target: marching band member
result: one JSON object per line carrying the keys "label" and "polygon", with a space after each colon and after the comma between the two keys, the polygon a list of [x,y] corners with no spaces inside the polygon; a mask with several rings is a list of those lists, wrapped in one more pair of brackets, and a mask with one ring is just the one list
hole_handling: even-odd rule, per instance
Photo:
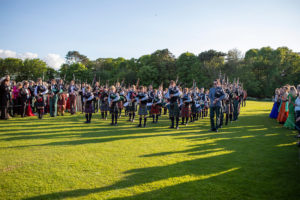
{"label": "marching band member", "polygon": [[118,115],[119,110],[118,107],[118,101],[120,100],[120,96],[119,95],[116,91],[116,90],[115,86],[111,86],[110,89],[108,100],[110,111],[110,112],[112,116],[112,121],[111,125],[117,126],[115,125],[117,125]]}
{"label": "marching band member", "polygon": [[106,87],[101,91],[100,95],[100,99],[101,107],[100,105],[101,114],[101,118],[107,120],[107,115],[109,110],[108,95],[109,97],[108,89]]}
{"label": "marching band member", "polygon": [[38,113],[38,118],[41,119],[42,119],[44,112],[45,104],[45,100],[44,96],[48,93],[48,89],[43,85],[43,82],[41,78],[40,77],[37,81],[37,87],[36,85],[34,93],[36,100],[36,109]]}
{"label": "marching band member", "polygon": [[84,123],[91,123],[92,113],[94,112],[93,103],[92,104],[94,97],[94,96],[92,92],[91,93],[91,88],[88,84],[85,88],[84,97],[83,95],[84,99],[83,100],[85,104],[85,112],[86,122]]}
{"label": "marching band member", "polygon": [[149,97],[144,86],[142,86],[138,89],[140,90],[137,96],[137,101],[139,104],[139,108],[138,112],[139,118],[139,123],[138,127],[142,127],[142,118],[144,118],[144,127],[146,127],[147,116],[148,114],[147,104]]}
{"label": "marching band member", "polygon": [[191,96],[189,92],[189,89],[187,88],[185,88],[182,95],[181,100],[180,98],[181,104],[181,111],[182,123],[180,124],[185,125],[187,126],[188,125],[188,121],[191,114],[191,110],[190,105],[192,101]]}
{"label": "marching band member", "polygon": [[68,90],[70,102],[70,111],[71,115],[75,114],[76,112],[76,103],[77,91],[79,90],[75,84],[75,82],[73,79],[70,83]]}
{"label": "marching band member", "polygon": [[[211,131],[215,131],[218,132],[218,129],[220,125],[220,120],[219,118],[220,116],[221,102],[225,96],[225,95],[221,87],[220,86],[220,82],[219,80],[215,80],[214,82],[214,86],[210,89],[209,93],[210,105],[210,115],[211,127]],[[216,123],[214,123],[214,117],[216,114]]]}
{"label": "marching band member", "polygon": [[100,86],[99,82],[96,82],[94,88],[93,87],[94,101],[93,100],[94,107],[94,111],[96,114],[96,112],[98,113],[100,102],[99,98],[100,94]]}
{"label": "marching band member", "polygon": [[178,122],[179,124],[179,118],[180,112],[178,104],[179,98],[181,94],[178,87],[176,86],[176,82],[172,80],[171,79],[170,84],[167,94],[164,96],[169,100],[169,104],[170,108],[169,111],[169,115],[171,122],[171,126],[168,128],[174,128],[174,122],[176,118],[176,129],[179,129]]}
{"label": "marching band member", "polygon": [[57,116],[57,108],[58,94],[60,90],[59,89],[55,79],[52,79],[50,87],[50,96],[49,100],[50,110],[50,116],[53,117]]}
{"label": "marching band member", "polygon": [[152,103],[150,112],[152,116],[153,120],[152,124],[153,123],[158,123],[158,118],[161,113],[162,99],[162,95],[161,91],[155,89],[154,92],[153,105]]}
{"label": "marching band member", "polygon": [[136,95],[137,97],[136,88],[134,84],[128,92],[126,97],[127,99],[128,105],[129,119],[128,121],[134,122],[135,117],[136,105]]}

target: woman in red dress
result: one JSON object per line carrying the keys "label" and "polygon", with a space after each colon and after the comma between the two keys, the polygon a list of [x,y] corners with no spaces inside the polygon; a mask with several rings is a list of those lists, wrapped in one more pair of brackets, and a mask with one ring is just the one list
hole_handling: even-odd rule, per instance
{"label": "woman in red dress", "polygon": [[289,86],[287,85],[288,86],[284,86],[281,90],[281,103],[279,109],[279,113],[277,119],[277,120],[280,124],[284,124],[288,117],[288,108],[287,110],[288,106],[288,98],[287,100],[289,90]]}

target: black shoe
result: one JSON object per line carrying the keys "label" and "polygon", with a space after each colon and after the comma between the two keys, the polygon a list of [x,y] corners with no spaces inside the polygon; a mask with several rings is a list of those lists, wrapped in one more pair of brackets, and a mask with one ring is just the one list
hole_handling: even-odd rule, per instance
{"label": "black shoe", "polygon": [[142,126],[145,128],[146,126],[147,125]]}
{"label": "black shoe", "polygon": [[117,123],[115,123],[114,126],[117,126]]}
{"label": "black shoe", "polygon": [[84,123],[89,123],[89,121],[85,121]]}
{"label": "black shoe", "polygon": [[168,127],[171,129],[172,129],[175,127],[173,126]]}
{"label": "black shoe", "polygon": [[113,123],[109,124],[112,126],[115,124]]}
{"label": "black shoe", "polygon": [[142,127],[142,125],[140,124],[136,127]]}

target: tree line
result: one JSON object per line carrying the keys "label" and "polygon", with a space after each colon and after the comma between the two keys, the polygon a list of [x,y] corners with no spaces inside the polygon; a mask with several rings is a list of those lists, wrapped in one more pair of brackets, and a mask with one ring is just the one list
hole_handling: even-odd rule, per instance
{"label": "tree line", "polygon": [[95,60],[91,60],[86,56],[81,54],[77,51],[69,51],[66,56],[66,63],[62,65],[58,71],[50,67],[43,61],[39,59],[29,59],[23,60],[15,58],[10,58],[0,59],[0,75],[3,76],[9,73],[16,81],[27,80],[36,80],[39,76],[46,80],[54,78],[61,78],[68,82],[74,78],[78,83],[83,82],[91,83],[99,80],[103,84],[113,84],[118,81],[124,83],[124,85],[135,84],[139,78],[140,84],[147,85],[151,84],[156,87],[162,84],[167,88],[169,80],[174,80],[178,79],[178,83],[184,87],[192,87],[195,81],[197,87],[210,87],[212,82],[216,77],[231,82],[239,80],[247,91],[249,96],[261,98],[272,96],[275,88],[288,84],[295,85],[300,83],[300,53],[294,52],[286,47],[281,47],[274,49],[268,47],[264,47],[260,49],[250,49],[243,56],[239,50],[235,49],[230,50],[226,53],[214,50],[210,50],[202,52],[197,55],[189,52],[183,53],[177,58],[167,49],[158,50],[151,54],[141,56],[137,59],[133,58],[127,59],[121,57],[117,58],[99,58]]}

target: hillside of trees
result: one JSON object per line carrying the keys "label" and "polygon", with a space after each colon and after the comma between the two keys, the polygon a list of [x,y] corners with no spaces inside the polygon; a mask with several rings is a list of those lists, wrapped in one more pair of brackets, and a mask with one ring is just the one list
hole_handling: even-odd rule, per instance
{"label": "hillside of trees", "polygon": [[239,50],[235,49],[231,50],[226,53],[213,50],[204,51],[197,55],[187,52],[181,54],[177,59],[168,49],[158,50],[153,53],[148,55],[144,55],[137,59],[111,58],[99,58],[95,60],[91,60],[77,51],[69,51],[66,56],[66,63],[62,65],[58,71],[48,67],[46,63],[39,59],[29,59],[23,60],[15,58],[10,58],[0,59],[0,77],[9,74],[17,81],[26,80],[35,80],[39,77],[44,77],[45,80],[59,77],[67,81],[75,78],[77,82],[86,82],[91,83],[96,80],[102,83],[114,84],[115,82],[124,80],[124,84],[135,84],[138,78],[141,84],[146,85],[152,84],[156,87],[163,83],[166,88],[169,80],[174,80],[178,77],[179,83],[185,87],[191,87],[194,79],[198,86],[210,87],[213,80],[222,74],[222,78],[228,79],[233,82],[235,78],[238,78],[248,92],[249,96],[261,98],[272,96],[275,88],[279,87],[285,84],[290,84],[295,85],[300,83],[300,57],[299,53],[294,52],[286,47],[282,47],[275,49],[268,47],[264,47],[260,49],[250,49],[243,56]]}

